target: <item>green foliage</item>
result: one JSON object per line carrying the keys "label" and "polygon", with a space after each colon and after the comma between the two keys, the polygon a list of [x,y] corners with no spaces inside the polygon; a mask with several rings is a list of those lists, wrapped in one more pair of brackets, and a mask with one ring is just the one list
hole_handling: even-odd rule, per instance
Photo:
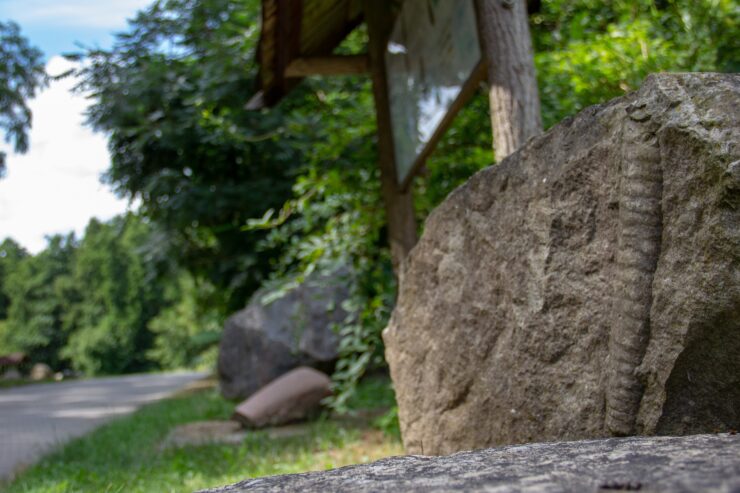
{"label": "green foliage", "polygon": [[18,350],[26,352],[33,361],[44,362],[56,369],[65,362],[58,350],[66,344],[69,334],[64,322],[65,307],[72,296],[68,288],[71,274],[70,268],[76,243],[73,235],[67,237],[55,236],[50,238],[47,248],[39,254],[22,258],[8,276],[5,290],[10,301],[4,330],[0,335],[0,347],[10,350]]}
{"label": "green foliage", "polygon": [[222,319],[216,311],[203,306],[203,301],[213,294],[214,288],[206,282],[197,280],[184,271],[175,282],[166,285],[165,300],[169,305],[163,309],[149,322],[148,327],[154,336],[154,346],[147,352],[147,356],[162,368],[171,369],[183,368],[198,365],[213,366],[209,360],[203,358],[208,356],[212,357],[212,351],[204,355],[205,351],[212,348],[220,339]]}
{"label": "green foliage", "polygon": [[[141,199],[143,220],[129,217],[91,225],[81,242],[60,239],[39,256],[0,261],[0,321],[0,344],[67,361],[91,373],[127,371],[155,366],[170,368],[197,363],[201,351],[217,340],[221,320],[226,313],[242,307],[252,292],[268,278],[278,295],[302,282],[311,272],[347,268],[350,298],[343,304],[349,315],[339,326],[341,356],[334,375],[336,394],[332,404],[336,410],[347,410],[357,384],[368,371],[384,365],[381,333],[394,306],[395,290],[379,185],[373,103],[367,77],[310,78],[302,82],[277,108],[255,112],[244,111],[244,105],[254,91],[256,42],[259,29],[259,0],[158,0],[135,17],[110,50],[85,49],[80,88],[93,94],[88,123],[109,135],[113,161],[105,179],[123,196]],[[648,73],[661,70],[738,70],[737,8],[731,0],[576,0],[543,0],[541,10],[531,17],[544,120],[547,127],[591,104],[599,103],[637,88]],[[492,160],[487,96],[482,88],[461,112],[414,183],[416,211],[421,230],[425,217],[448,193]],[[362,27],[351,34],[337,53],[364,52],[368,35]]]}
{"label": "green foliage", "polygon": [[531,17],[544,124],[548,127],[590,105],[603,102],[638,88],[644,77],[650,73],[662,71],[719,71],[734,72],[740,69],[740,43],[736,34],[739,13],[736,3],[730,0],[650,0],[628,1],[581,0],[577,1],[543,0],[541,11]]}
{"label": "green foliage", "polygon": [[392,437],[400,441],[401,437],[395,393],[389,376],[385,374],[376,374],[367,376],[358,382],[352,395],[346,403],[349,412],[363,411],[367,412],[385,411],[370,422],[373,427],[383,432],[387,436]]}
{"label": "green foliage", "polygon": [[172,429],[181,424],[205,420],[227,420],[233,410],[233,404],[220,397],[216,391],[209,390],[148,405],[134,414],[105,425],[90,434],[73,441],[22,473],[2,491],[32,493],[95,492],[113,491],[130,493],[190,492],[236,482],[248,478],[334,468],[404,453],[398,436],[383,436],[359,424],[339,422],[323,419],[308,423],[305,436],[274,438],[264,431],[249,432],[241,444],[215,444],[162,449],[161,443]]}
{"label": "green foliage", "polygon": [[[379,177],[376,161],[372,100],[368,81],[359,78],[308,80],[305,85],[318,95],[319,107],[299,108],[287,116],[289,131],[312,136],[313,145],[304,151],[306,160],[293,187],[294,198],[286,202],[275,220],[271,211],[260,220],[251,220],[247,229],[272,228],[260,247],[267,250],[282,250],[273,275],[276,284],[290,280],[289,287],[303,281],[308,274],[317,270],[326,273],[349,267],[348,284],[350,296],[342,305],[349,315],[337,329],[341,337],[340,358],[333,377],[337,396],[332,402],[335,409],[346,410],[345,403],[356,383],[369,367],[381,365],[383,361],[380,334],[393,302],[394,283],[384,229],[385,220],[380,198]],[[348,42],[361,42],[356,37]]]}
{"label": "green foliage", "polygon": [[388,375],[384,373],[376,373],[365,377],[359,383],[355,393],[347,402],[348,408],[355,410],[372,410],[382,408],[389,408],[396,404],[395,394],[391,381]]}
{"label": "green foliage", "polygon": [[[88,123],[108,134],[113,159],[105,179],[123,196],[140,198],[142,213],[165,231],[172,257],[195,276],[208,280],[218,288],[218,307],[225,312],[241,308],[269,271],[273,252],[254,249],[263,233],[242,231],[241,227],[248,218],[262,215],[266,209],[278,206],[289,197],[293,170],[302,158],[298,147],[305,148],[305,137],[285,127],[282,110],[251,112],[243,110],[256,79],[255,49],[259,27],[259,0],[159,0],[131,20],[129,32],[118,35],[112,50],[89,49],[80,55],[86,62],[77,74],[83,79],[79,89],[90,91],[94,100],[88,112]],[[302,103],[304,91],[297,91],[297,104]]]}
{"label": "green foliage", "polygon": [[157,244],[162,235],[153,225],[133,214],[125,214],[104,223],[92,218],[79,242],[72,237],[52,237],[46,249],[34,256],[28,256],[13,240],[5,240],[0,247],[0,307],[7,307],[7,317],[0,317],[0,354],[16,350],[25,351],[33,361],[46,363],[57,369],[72,367],[87,374],[112,374],[161,368],[177,368],[199,363],[213,363],[213,354],[208,362],[199,359],[204,351],[211,348],[220,336],[220,314],[207,306],[215,290],[205,282],[196,283],[186,272],[177,269],[159,255]]}
{"label": "green foliage", "polygon": [[76,251],[71,280],[77,297],[65,310],[65,331],[70,334],[68,342],[61,352],[62,356],[70,361],[75,368],[89,374],[113,374],[147,369],[150,365],[143,351],[152,345],[152,335],[146,328],[149,321],[156,313],[161,298],[160,283],[150,283],[148,268],[139,250],[141,244],[147,241],[150,227],[133,214],[117,217],[107,223],[91,220]]}
{"label": "green foliage", "polygon": [[[316,269],[330,270],[338,265],[351,265],[350,298],[344,305],[350,315],[338,329],[341,336],[340,358],[334,378],[337,393],[331,405],[344,411],[356,384],[369,368],[383,364],[380,332],[386,324],[394,303],[395,290],[386,243],[374,144],[375,134],[368,81],[349,78],[305,81],[303,86],[316,93],[327,106],[299,108],[287,114],[286,127],[310,136],[311,148],[303,150],[305,159],[293,188],[294,198],[286,202],[278,214],[271,209],[262,219],[249,221],[248,228],[274,228],[262,245],[283,252],[274,275],[277,280],[289,279],[288,288]],[[736,48],[730,2],[704,0],[699,2],[665,1],[658,5],[650,1],[633,2],[593,0],[574,2],[552,0],[543,2],[542,11],[532,18],[545,123],[549,126],[588,105],[602,102],[636,88],[648,73],[659,70],[731,69],[737,58],[728,55]],[[419,220],[423,219],[448,193],[475,172],[491,162],[488,104],[484,91],[480,91],[458,116],[414,185]],[[364,32],[351,35],[343,48],[356,52],[362,50]]]}
{"label": "green foliage", "polygon": [[[43,59],[43,53],[35,47],[31,46],[27,39],[21,35],[19,26],[12,21],[4,22],[0,21],[0,128],[5,132],[5,141],[13,144],[15,152],[22,153],[28,150],[28,132],[31,126],[32,114],[26,102],[35,96],[37,90],[45,86],[47,82]],[[5,154],[0,151],[0,177],[2,177],[5,167]]]}
{"label": "green foliage", "polygon": [[[385,366],[381,331],[386,326],[395,301],[395,283],[387,242],[376,150],[376,130],[370,82],[365,78],[345,78],[311,79],[303,82],[304,88],[313,92],[320,104],[299,106],[286,115],[286,126],[291,132],[305,135],[310,146],[302,150],[304,161],[293,187],[294,198],[286,202],[278,213],[270,209],[262,218],[249,221],[246,229],[270,229],[269,236],[259,244],[262,249],[283,252],[274,265],[273,284],[277,291],[284,291],[301,282],[313,271],[331,272],[342,267],[349,267],[349,297],[342,305],[349,315],[336,329],[340,336],[339,359],[333,376],[335,395],[329,402],[334,409],[345,412],[359,380],[371,369]],[[487,101],[481,93],[473,105],[465,109],[441,143],[437,155],[427,164],[427,174],[416,182],[418,217],[422,220],[434,206],[471,174],[490,162],[490,124],[487,117],[481,120],[479,111]],[[366,32],[359,30],[351,35],[339,49],[358,53],[366,42]],[[292,95],[285,102],[291,104]]]}
{"label": "green foliage", "polygon": [[[6,238],[0,245],[0,320],[6,319],[8,315],[8,310],[10,302],[9,294],[6,291],[8,283],[7,279],[15,269],[22,259],[29,256],[22,246],[10,238]],[[0,354],[2,350],[0,347]]]}

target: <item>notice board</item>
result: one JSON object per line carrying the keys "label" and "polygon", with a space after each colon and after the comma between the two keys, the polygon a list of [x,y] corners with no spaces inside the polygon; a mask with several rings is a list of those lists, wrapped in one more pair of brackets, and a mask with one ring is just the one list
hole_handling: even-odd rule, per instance
{"label": "notice board", "polygon": [[403,186],[407,185],[417,168],[427,157],[462,105],[483,76],[480,45],[473,0],[405,0],[395,23],[386,49],[385,56],[397,177],[398,182]]}

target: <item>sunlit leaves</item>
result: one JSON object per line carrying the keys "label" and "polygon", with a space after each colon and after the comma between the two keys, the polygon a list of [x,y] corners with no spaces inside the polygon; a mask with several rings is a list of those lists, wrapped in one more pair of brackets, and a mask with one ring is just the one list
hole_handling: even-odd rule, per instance
{"label": "sunlit leaves", "polygon": [[9,274],[4,280],[4,290],[9,302],[7,310],[7,319],[4,324],[4,333],[0,335],[0,349],[26,352],[35,361],[40,361],[57,368],[64,362],[58,351],[66,344],[69,334],[64,324],[68,303],[76,299],[76,293],[71,287],[71,270],[76,242],[73,234],[66,237],[56,236],[51,237],[45,250],[34,256],[23,255],[15,264]]}
{"label": "sunlit leaves", "polygon": [[[32,115],[27,103],[36,95],[37,90],[45,86],[47,82],[42,52],[29,44],[28,40],[21,35],[19,26],[13,22],[0,22],[0,128],[4,133],[5,141],[12,144],[15,152],[22,153],[26,152],[29,146],[28,135],[32,121]],[[0,178],[5,167],[5,154],[0,151]]]}
{"label": "sunlit leaves", "polygon": [[283,109],[250,113],[243,108],[253,91],[256,74],[255,53],[260,17],[258,0],[159,0],[135,17],[126,33],[120,34],[111,50],[88,49],[84,52],[80,89],[92,91],[93,96],[88,115],[90,124],[109,135],[112,163],[105,179],[122,195],[141,199],[141,211],[169,233],[173,256],[194,275],[219,286],[220,310],[241,308],[268,271],[270,252],[257,253],[254,246],[264,233],[241,230],[248,218],[261,215],[269,208],[277,208],[289,196],[292,169],[301,163],[296,140],[306,140],[298,133],[285,139]]}
{"label": "sunlit leaves", "polygon": [[544,0],[541,12],[532,16],[532,30],[535,48],[535,58],[545,125],[548,127],[590,105],[603,102],[638,88],[643,79],[650,73],[662,71],[737,71],[740,58],[740,45],[736,35],[739,12],[734,2],[723,0],[649,0],[627,1],[581,0],[577,1]]}

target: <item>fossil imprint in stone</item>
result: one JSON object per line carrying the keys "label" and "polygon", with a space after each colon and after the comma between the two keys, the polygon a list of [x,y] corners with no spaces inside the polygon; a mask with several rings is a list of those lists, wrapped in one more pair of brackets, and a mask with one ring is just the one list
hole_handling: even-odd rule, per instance
{"label": "fossil imprint in stone", "polygon": [[615,435],[628,435],[634,432],[636,415],[642,395],[642,387],[637,374],[637,369],[645,354],[649,338],[653,276],[660,253],[662,177],[659,147],[650,115],[645,110],[647,104],[639,101],[627,108],[629,118],[625,123],[623,133],[623,156],[619,200],[619,243],[617,255],[618,276],[615,283],[614,298],[615,317],[609,344],[609,385],[607,389],[606,428]]}
{"label": "fossil imprint in stone", "polygon": [[626,435],[703,433],[737,428],[740,421],[740,177],[740,76],[731,74],[657,74],[649,77],[640,90],[602,105],[590,107],[530,141],[498,165],[484,169],[447,197],[427,219],[423,236],[408,258],[401,281],[397,305],[383,336],[396,392],[403,440],[410,453],[441,454],[496,445]]}

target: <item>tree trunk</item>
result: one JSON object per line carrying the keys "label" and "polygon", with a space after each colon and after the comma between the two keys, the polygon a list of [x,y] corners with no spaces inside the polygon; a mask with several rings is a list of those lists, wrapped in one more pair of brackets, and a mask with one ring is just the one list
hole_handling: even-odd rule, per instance
{"label": "tree trunk", "polygon": [[381,189],[386,211],[389,240],[394,270],[397,276],[400,275],[402,263],[417,241],[416,223],[414,215],[413,197],[410,186],[406,192],[401,191],[397,179],[394,152],[384,53],[393,22],[390,0],[365,0],[363,4],[369,39],[368,48],[372,78],[377,122],[379,163],[381,175]]}
{"label": "tree trunk", "polygon": [[487,66],[489,87],[490,111],[495,159],[499,162],[513,152],[529,138],[542,132],[540,106],[527,13],[526,0],[475,0],[484,58]]}

